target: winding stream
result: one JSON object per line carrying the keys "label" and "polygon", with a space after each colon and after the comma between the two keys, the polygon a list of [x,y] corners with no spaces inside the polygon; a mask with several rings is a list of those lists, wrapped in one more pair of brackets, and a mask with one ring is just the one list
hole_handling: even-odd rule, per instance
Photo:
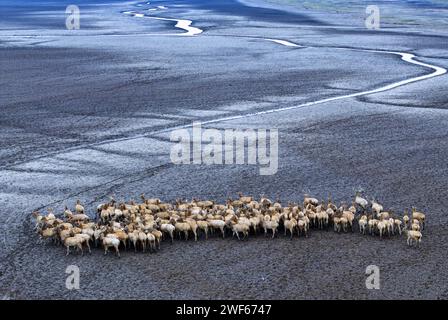
{"label": "winding stream", "polygon": [[[204,121],[203,124],[207,124],[238,119],[253,116],[301,108],[324,103],[378,93],[390,90],[412,83],[425,80],[445,74],[447,71],[445,68],[433,65],[416,60],[417,57],[413,54],[405,52],[391,51],[368,49],[349,48],[345,47],[330,47],[333,49],[366,52],[373,52],[383,54],[391,54],[400,56],[402,61],[434,70],[432,72],[424,75],[402,80],[377,88],[344,95],[337,96],[309,102],[293,106],[278,108],[240,115],[230,116]],[[203,32],[201,28],[191,27],[192,21],[188,20],[156,17],[141,13],[137,13],[133,11],[125,11],[124,13],[136,17],[172,21],[177,21],[175,27],[187,31],[179,34],[172,34],[179,36],[195,36]],[[280,45],[293,48],[319,48],[317,47],[300,45],[283,39],[261,38],[253,37],[253,39],[263,40],[273,42]],[[191,125],[180,126],[183,127],[190,127]],[[150,5],[150,2],[145,3]],[[166,6],[164,9],[168,9]],[[173,128],[168,129],[172,130]]]}

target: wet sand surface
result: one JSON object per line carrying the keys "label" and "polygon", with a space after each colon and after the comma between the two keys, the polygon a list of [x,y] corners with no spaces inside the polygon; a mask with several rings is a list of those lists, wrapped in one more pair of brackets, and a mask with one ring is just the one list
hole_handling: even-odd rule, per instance
{"label": "wet sand surface", "polygon": [[[182,33],[170,23],[124,16],[122,10],[142,10],[134,5],[115,2],[106,6],[89,6],[88,28],[69,33],[56,21],[42,26],[38,17],[23,28],[13,27],[0,29],[0,104],[3,112],[0,122],[0,225],[3,241],[0,251],[0,294],[6,298],[39,299],[139,298],[166,299],[254,298],[305,299],[448,298],[446,241],[448,237],[446,209],[447,171],[447,75],[442,76],[375,94],[205,125],[209,128],[279,128],[279,167],[276,176],[260,176],[258,166],[238,165],[175,165],[170,162],[170,132],[159,131],[181,125],[297,105],[326,98],[377,88],[394,82],[430,73],[429,69],[410,64],[391,54],[338,50],[331,47],[344,47],[411,52],[422,62],[448,68],[447,36],[439,31],[418,33],[418,27],[399,26],[371,32],[360,27],[346,28],[349,21],[315,12],[282,11],[272,3],[257,9],[235,2],[222,0],[209,4],[198,1],[154,1],[153,5],[167,5],[167,11],[156,13],[161,17],[189,19],[205,32],[195,38],[152,34]],[[383,238],[312,230],[309,239],[301,238],[252,236],[245,242],[229,237],[165,243],[156,254],[123,252],[121,260],[94,249],[91,256],[65,255],[64,248],[38,242],[29,213],[50,207],[59,209],[80,199],[90,211],[113,193],[117,199],[137,198],[141,192],[171,201],[177,198],[210,198],[222,201],[238,192],[298,202],[307,190],[320,199],[332,195],[335,200],[348,202],[359,186],[397,212],[414,205],[427,213],[428,222],[421,248],[408,248],[404,237]],[[75,292],[65,289],[66,266],[76,264],[81,270],[81,290]],[[381,267],[381,290],[366,290],[365,269],[372,264]],[[306,47],[289,48],[262,38],[284,39]]]}

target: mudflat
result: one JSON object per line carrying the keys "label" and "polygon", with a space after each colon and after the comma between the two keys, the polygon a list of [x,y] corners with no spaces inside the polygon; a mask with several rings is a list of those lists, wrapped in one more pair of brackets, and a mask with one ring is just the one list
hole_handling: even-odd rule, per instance
{"label": "mudflat", "polygon": [[[0,39],[0,105],[3,111],[0,121],[0,229],[2,233],[0,287],[3,298],[40,299],[134,299],[270,299],[363,299],[448,298],[447,257],[444,247],[448,237],[446,209],[447,171],[447,75],[437,76],[376,93],[311,104],[329,98],[364,92],[435,72],[431,68],[403,61],[400,56],[385,51],[413,53],[417,62],[448,69],[448,34],[425,15],[435,7],[406,7],[406,15],[420,24],[409,24],[409,19],[393,20],[400,1],[381,2],[381,10],[391,13],[382,29],[375,31],[364,28],[364,12],[351,9],[342,14],[333,11],[334,2],[319,1],[320,7],[305,8],[280,1],[200,1],[190,0],[127,4],[119,2],[87,1],[80,4],[83,19],[80,30],[65,30],[65,3],[17,6],[13,2],[2,4]],[[140,192],[169,201],[192,197],[222,201],[240,192],[258,197],[261,193],[284,202],[301,201],[305,191],[322,200],[330,194],[335,201],[351,202],[358,187],[401,215],[403,208],[415,206],[426,213],[428,221],[420,248],[409,248],[404,237],[379,238],[360,234],[312,230],[308,238],[284,237],[282,232],[274,239],[252,234],[247,241],[238,241],[229,234],[224,240],[216,235],[207,240],[163,242],[161,250],[154,254],[122,250],[122,257],[104,256],[100,248],[90,255],[65,255],[65,248],[39,242],[30,212],[51,207],[58,211],[80,199],[92,217],[97,205],[112,195],[121,200],[137,199]],[[170,131],[195,121],[210,122],[203,127],[220,129],[275,128],[279,129],[279,166],[276,175],[262,177],[256,165],[174,165],[170,159]],[[204,32],[194,36],[181,36],[186,31],[175,27],[176,22],[126,15],[125,11],[187,21]],[[65,286],[67,265],[78,265],[81,273],[81,290],[68,291]],[[381,290],[367,290],[365,284],[367,265],[377,265],[381,271]],[[290,46],[270,40],[282,40],[298,46]]]}

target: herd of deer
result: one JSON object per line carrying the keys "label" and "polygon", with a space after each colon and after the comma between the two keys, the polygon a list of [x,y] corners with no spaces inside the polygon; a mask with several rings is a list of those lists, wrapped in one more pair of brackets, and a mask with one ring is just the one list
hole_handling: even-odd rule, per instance
{"label": "herd of deer", "polygon": [[117,203],[112,197],[109,202],[98,205],[94,219],[86,214],[84,207],[78,199],[73,212],[66,207],[62,215],[57,217],[50,208],[45,216],[37,212],[32,213],[36,220],[35,228],[42,239],[50,239],[54,242],[65,246],[68,256],[71,247],[82,252],[87,248],[90,253],[90,246],[101,244],[106,255],[111,247],[120,257],[120,247],[152,252],[158,250],[163,239],[169,239],[172,243],[177,233],[179,238],[193,236],[196,242],[199,235],[203,234],[206,239],[217,231],[224,239],[228,232],[239,239],[247,238],[251,233],[255,235],[260,231],[274,238],[281,227],[291,238],[295,235],[307,237],[311,229],[326,229],[331,228],[336,232],[354,231],[356,224],[360,233],[365,234],[376,235],[380,237],[406,234],[408,246],[417,245],[421,242],[423,230],[425,226],[425,214],[414,209],[410,212],[406,209],[402,217],[398,217],[390,210],[384,210],[383,206],[375,200],[369,202],[357,192],[350,207],[343,203],[338,206],[330,198],[326,201],[321,201],[306,194],[301,204],[293,203],[284,206],[278,201],[273,201],[263,196],[257,201],[252,197],[240,195],[236,200],[228,199],[225,204],[218,204],[213,201],[201,201],[194,199],[189,202],[179,200],[174,203],[166,203],[157,198],[148,199],[141,195],[141,202]]}

